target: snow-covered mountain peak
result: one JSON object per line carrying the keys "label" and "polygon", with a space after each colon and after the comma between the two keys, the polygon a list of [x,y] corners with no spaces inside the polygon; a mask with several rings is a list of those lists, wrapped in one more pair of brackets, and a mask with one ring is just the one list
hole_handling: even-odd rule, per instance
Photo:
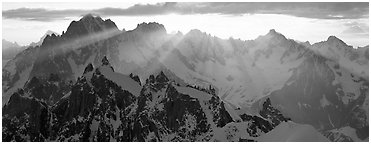
{"label": "snow-covered mountain peak", "polygon": [[[59,108],[54,109],[61,118],[70,117],[63,124],[69,127],[59,127],[63,136],[59,141],[78,139],[80,132],[91,131],[89,135],[84,136],[86,141],[97,141],[94,136],[109,138],[100,141],[115,139],[119,141],[179,141],[183,140],[194,141],[209,141],[211,137],[226,137],[220,141],[240,141],[239,136],[243,139],[255,140],[247,136],[257,137],[270,131],[281,122],[287,121],[286,116],[294,121],[313,125],[318,130],[331,127],[343,127],[348,125],[337,122],[344,109],[348,111],[353,123],[359,123],[368,120],[367,113],[354,106],[358,105],[367,108],[368,94],[364,94],[368,86],[368,79],[359,78],[363,72],[368,74],[368,48],[351,49],[342,46],[342,41],[335,37],[331,37],[326,41],[314,44],[300,42],[289,39],[274,29],[255,40],[245,41],[234,39],[221,39],[196,29],[192,30],[186,34],[167,34],[163,25],[156,23],[141,23],[136,29],[127,32],[117,31],[116,35],[102,39],[102,33],[109,32],[106,24],[111,22],[92,15],[86,15],[81,20],[72,22],[66,33],[61,36],[51,35],[47,38],[51,45],[25,50],[3,69],[3,89],[7,89],[3,94],[3,101],[8,102],[10,96],[19,88],[25,87],[26,92],[21,95],[28,99],[30,92],[37,92],[32,95],[51,103],[59,102]],[[77,42],[75,50],[64,51],[55,47],[61,44]],[[51,74],[56,74],[67,83],[57,83],[44,79]],[[114,129],[110,136],[102,136],[101,130],[110,128],[111,124]],[[363,133],[363,126],[351,125],[359,133]],[[194,133],[196,129],[198,133],[196,137],[191,135],[192,139],[182,137]],[[230,139],[230,132],[235,134],[235,139]],[[49,91],[40,98],[40,92]],[[286,136],[292,140],[299,140],[294,137]],[[311,112],[320,114],[312,117]],[[345,108],[342,103],[350,105]],[[93,118],[90,112],[98,117]],[[48,99],[53,94],[52,101]],[[295,129],[291,134],[297,134]],[[61,50],[59,55],[54,54]],[[70,78],[75,80],[70,83]],[[236,127],[240,132],[235,132]]]}

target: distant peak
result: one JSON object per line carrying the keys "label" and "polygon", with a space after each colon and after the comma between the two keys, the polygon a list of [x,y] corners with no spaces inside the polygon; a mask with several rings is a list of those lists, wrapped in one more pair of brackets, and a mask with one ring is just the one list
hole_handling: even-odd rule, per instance
{"label": "distant peak", "polygon": [[63,35],[63,36],[71,38],[82,36],[94,33],[101,32],[107,30],[119,31],[119,30],[114,22],[109,19],[105,20],[103,20],[100,16],[92,14],[86,14],[78,21],[72,21],[68,27],[66,32]]}
{"label": "distant peak", "polygon": [[138,30],[142,32],[157,32],[155,31],[159,32],[166,33],[166,29],[165,29],[164,25],[160,24],[156,22],[150,22],[148,23],[144,22],[142,23],[137,25],[136,29],[134,30]]}
{"label": "distant peak", "polygon": [[274,29],[270,29],[269,32],[269,34],[277,34],[276,30]]}
{"label": "distant peak", "polygon": [[279,41],[283,40],[287,40],[287,38],[282,34],[278,32],[274,29],[270,29],[268,33],[265,35],[258,38],[258,39],[265,40],[263,39],[267,40],[266,39],[272,40],[274,39]]}
{"label": "distant peak", "polygon": [[2,39],[2,43],[3,49],[5,48],[16,47],[20,47],[20,45],[16,42],[11,42],[4,39]]}
{"label": "distant peak", "polygon": [[340,39],[335,36],[329,36],[327,40],[328,41],[342,41]]}
{"label": "distant peak", "polygon": [[340,39],[335,36],[329,36],[327,40],[327,42],[332,43],[337,43],[342,45],[346,45],[346,43]]}
{"label": "distant peak", "polygon": [[284,35],[283,35],[275,30],[276,29],[272,29],[268,31],[270,32],[266,35],[274,36],[278,36],[282,37],[283,36],[284,38]]}
{"label": "distant peak", "polygon": [[201,31],[198,29],[193,29],[189,31],[188,34],[193,35],[199,35],[206,34],[206,33]]}
{"label": "distant peak", "polygon": [[198,29],[193,29],[189,31],[191,32],[189,33],[204,33]]}
{"label": "distant peak", "polygon": [[84,15],[83,16],[80,20],[96,19],[98,19],[102,20],[102,18],[98,15],[90,13]]}
{"label": "distant peak", "polygon": [[47,30],[45,34],[46,35],[55,34],[56,35],[60,35],[58,33],[50,30]]}
{"label": "distant peak", "polygon": [[211,35],[206,33],[207,32],[202,32],[201,30],[197,29],[191,29],[187,34],[186,32],[186,36],[193,37],[201,37]]}

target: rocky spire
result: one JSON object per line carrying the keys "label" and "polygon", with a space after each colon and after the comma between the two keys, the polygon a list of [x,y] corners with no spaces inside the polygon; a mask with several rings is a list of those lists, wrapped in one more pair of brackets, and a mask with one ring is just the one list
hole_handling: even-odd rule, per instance
{"label": "rocky spire", "polygon": [[109,61],[107,57],[105,55],[102,59],[102,66],[109,66],[112,70],[113,72],[114,70]]}
{"label": "rocky spire", "polygon": [[104,20],[99,16],[95,16],[92,14],[86,14],[88,15],[84,15],[79,21],[72,21],[67,29],[67,31],[62,35],[63,37],[72,38],[80,36],[88,35],[89,34],[99,32],[106,30],[108,30],[119,31],[119,30],[114,22],[109,19],[105,20]]}
{"label": "rocky spire", "polygon": [[156,81],[160,83],[168,82],[169,80],[165,74],[164,74],[162,70],[159,74],[159,75],[156,76]]}
{"label": "rocky spire", "polygon": [[278,32],[274,29],[271,29],[266,35],[260,36],[255,40],[260,41],[261,41],[265,43],[266,42],[270,42],[277,43],[277,42],[279,43],[287,40],[287,38],[282,34]]}
{"label": "rocky spire", "polygon": [[104,56],[102,60],[102,65],[110,65],[110,64],[106,56]]}
{"label": "rocky spire", "polygon": [[280,33],[275,30],[276,29],[271,29],[267,35],[275,38],[282,39],[286,39],[286,37]]}
{"label": "rocky spire", "polygon": [[94,69],[93,65],[90,63],[89,63],[85,69],[83,73],[83,74],[93,71]]}
{"label": "rocky spire", "polygon": [[329,36],[327,40],[328,43],[332,44],[336,44],[345,45],[346,47],[346,43],[345,43],[340,39],[335,36]]}

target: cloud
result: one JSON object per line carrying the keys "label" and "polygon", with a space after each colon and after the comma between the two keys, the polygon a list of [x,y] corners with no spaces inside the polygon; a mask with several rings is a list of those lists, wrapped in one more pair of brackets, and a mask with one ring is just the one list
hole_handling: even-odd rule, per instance
{"label": "cloud", "polygon": [[359,26],[352,26],[348,28],[341,33],[348,34],[360,34],[367,33]]}
{"label": "cloud", "polygon": [[350,21],[345,23],[344,24],[345,28],[346,27],[344,31],[342,31],[342,34],[360,34],[369,36],[368,35],[369,27],[368,23],[354,21]]}
{"label": "cloud", "polygon": [[127,8],[114,8],[108,7],[99,9],[85,10],[74,9],[54,10],[39,8],[23,8],[7,10],[2,12],[3,18],[10,19],[16,19],[40,21],[51,21],[61,19],[66,19],[69,17],[79,16],[88,13],[92,13],[104,16],[141,16],[162,15],[170,13],[175,13],[183,15],[196,14],[212,14],[231,15],[254,14],[281,14],[307,18],[322,19],[351,19],[368,18],[369,11],[368,4],[359,2],[355,3],[348,2],[338,3],[333,2],[309,3],[284,2],[278,3],[270,2],[264,3],[256,2],[234,3],[181,3],[167,2],[169,3],[145,4],[147,5],[137,4]]}
{"label": "cloud", "polygon": [[11,19],[18,19],[34,21],[51,21],[59,19],[65,19],[68,17],[73,16],[77,16],[87,12],[86,11],[80,10],[75,10],[71,9],[65,10],[49,10],[42,8],[18,8],[20,9],[15,9],[4,11],[2,13],[4,18]]}

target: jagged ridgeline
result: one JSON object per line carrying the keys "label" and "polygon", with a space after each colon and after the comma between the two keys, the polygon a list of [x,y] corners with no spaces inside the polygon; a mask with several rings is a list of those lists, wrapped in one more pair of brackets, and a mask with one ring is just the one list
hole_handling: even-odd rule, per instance
{"label": "jagged ridgeline", "polygon": [[[242,121],[237,121],[232,118],[226,109],[223,101],[209,89],[199,89],[189,86],[183,86],[168,78],[162,71],[155,75],[150,75],[142,87],[138,76],[132,75],[128,76],[115,72],[105,56],[101,64],[95,68],[92,64],[88,64],[83,73],[74,84],[66,83],[56,75],[52,74],[46,79],[34,77],[28,81],[24,88],[20,89],[10,97],[10,101],[3,108],[3,141],[226,141],[254,141],[253,138],[270,131],[281,122],[289,120],[281,115],[277,110],[271,107],[269,99],[264,103],[260,116],[242,115]],[[247,134],[245,137],[235,138],[226,137],[225,133],[234,134],[224,128],[243,123],[247,126],[242,130]],[[58,85],[61,89],[56,88]]]}
{"label": "jagged ridgeline", "polygon": [[66,31],[60,35],[52,33],[46,36],[41,43],[28,47],[6,63],[3,69],[3,95],[2,99],[3,125],[2,131],[3,141],[289,141],[368,141],[368,46],[355,49],[334,36],[330,36],[326,41],[313,44],[294,41],[273,30],[254,40],[245,41],[234,39],[221,39],[194,29],[187,33],[168,34],[164,26],[155,22],[138,24],[135,29],[127,31],[118,29],[115,23],[110,20],[89,14],[76,21],[72,21]]}

